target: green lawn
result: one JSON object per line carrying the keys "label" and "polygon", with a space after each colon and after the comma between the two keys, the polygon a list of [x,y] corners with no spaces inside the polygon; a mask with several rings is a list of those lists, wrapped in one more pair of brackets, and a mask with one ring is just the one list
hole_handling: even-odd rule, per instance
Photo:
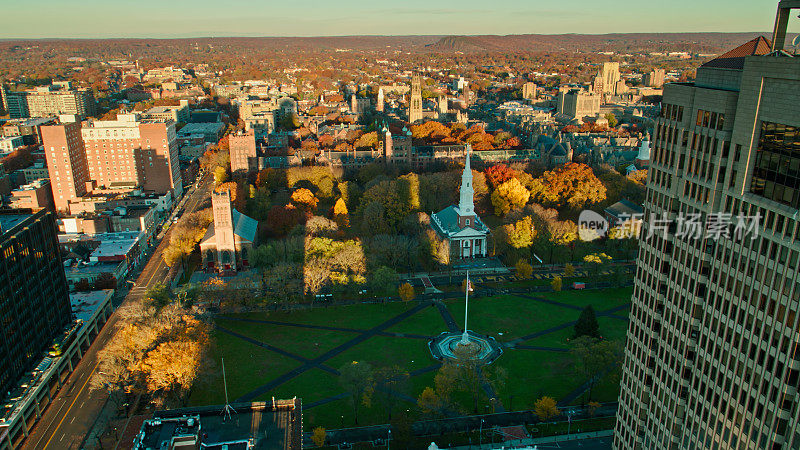
{"label": "green lawn", "polygon": [[202,381],[193,387],[189,401],[190,405],[205,405],[224,404],[224,390],[221,361],[224,357],[229,397],[231,401],[266,383],[270,380],[300,365],[298,361],[282,356],[263,348],[241,340],[226,333],[215,330],[212,334],[212,338],[215,344],[212,348],[211,357],[214,363],[213,367],[208,367],[202,377]]}
{"label": "green lawn", "polygon": [[[309,359],[322,354],[358,336],[358,330],[368,330],[417,305],[414,301],[409,303],[365,304],[286,312],[240,314],[235,317],[301,324],[321,325],[354,329],[350,331],[321,330],[234,320],[222,317],[216,319],[219,326]],[[209,381],[196,383],[190,398],[190,405],[219,404],[224,402],[221,374],[220,359],[225,358],[229,393],[232,400],[303,364],[299,361],[283,356],[215,329],[212,358],[217,364],[208,369],[202,378]],[[544,395],[560,399],[584,382],[575,372],[568,353],[520,349],[506,349],[503,355],[487,369],[492,371],[502,368],[507,372],[507,380],[497,388],[497,398],[508,408],[513,397],[513,409],[531,408],[536,399]],[[492,336],[503,342],[577,319],[580,311],[513,295],[470,299],[469,329]],[[349,361],[367,361],[375,367],[397,365],[410,372],[438,363],[430,354],[426,340],[375,335],[323,363],[336,370]],[[337,377],[321,369],[311,369],[264,394],[259,399],[300,397],[306,405],[338,395],[344,391]],[[631,288],[556,292],[532,295],[580,307],[591,303],[598,312],[629,302]],[[355,425],[350,398],[341,398],[303,411],[308,430],[319,425],[329,429],[341,427],[343,415],[345,427]],[[427,307],[385,331],[389,332],[435,336],[447,328],[436,307]],[[568,348],[573,327],[526,341],[522,345]],[[376,398],[371,406],[360,406],[359,426],[386,422],[386,411]],[[617,318],[599,317],[601,333],[608,339],[624,339],[628,323]],[[594,399],[611,402],[616,397],[619,387],[615,377],[605,377],[594,390]],[[406,394],[416,399],[424,388],[432,385],[436,371],[410,378]],[[462,298],[446,301],[446,306],[460,326],[463,322],[464,306]],[[459,394],[456,398],[467,412],[473,409],[470,396]],[[396,409],[408,409],[416,418],[417,414],[414,404],[402,401]],[[478,409],[485,413],[488,402],[482,401]],[[629,309],[623,309],[615,314],[626,317]]]}
{"label": "green lawn", "polygon": [[431,365],[437,362],[432,356],[425,340],[392,337],[376,336],[334,357],[326,363],[337,370],[343,365],[354,361],[362,361],[369,362],[374,368],[397,365],[411,372]]}
{"label": "green lawn", "polygon": [[319,356],[329,350],[359,335],[354,333],[326,330],[309,329],[296,327],[224,319],[218,317],[217,324],[227,329],[309,359]]}
{"label": "green lawn", "polygon": [[581,307],[592,305],[596,312],[607,310],[611,308],[631,302],[632,287],[623,287],[621,288],[612,288],[600,290],[569,290],[558,292],[536,293],[530,295]]}
{"label": "green lawn", "polygon": [[[471,299],[469,303],[469,321],[468,326],[470,330],[495,337],[498,341],[502,342],[549,328],[555,325],[577,319],[578,312],[526,298],[510,295],[500,295],[500,296]],[[464,315],[464,300],[448,300],[447,307],[459,325],[463,327]]]}
{"label": "green lawn", "polygon": [[382,304],[360,304],[345,306],[338,306],[326,307],[321,303],[313,309],[307,309],[287,312],[283,311],[273,312],[249,313],[244,316],[253,318],[295,323],[359,329],[369,329],[409,309],[417,304],[416,302],[405,303],[397,302]]}
{"label": "green lawn", "polygon": [[439,311],[435,306],[431,306],[422,310],[396,325],[386,330],[388,332],[433,336],[437,335],[443,331],[447,331],[447,326]]}

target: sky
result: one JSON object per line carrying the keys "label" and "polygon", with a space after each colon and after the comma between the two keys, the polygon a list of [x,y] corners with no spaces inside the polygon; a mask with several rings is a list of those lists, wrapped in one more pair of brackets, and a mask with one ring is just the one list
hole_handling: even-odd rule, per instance
{"label": "sky", "polygon": [[[347,35],[423,35],[550,34],[571,33],[590,34],[636,32],[772,32],[778,0],[571,0],[567,1],[517,0],[461,0],[447,4],[428,0],[293,0],[84,0],[73,2],[62,0],[16,0],[2,6],[3,24],[0,28],[0,39],[27,38],[114,38],[135,37],[172,38],[218,36],[324,36]],[[800,22],[795,11],[790,22],[789,32],[800,32]]]}

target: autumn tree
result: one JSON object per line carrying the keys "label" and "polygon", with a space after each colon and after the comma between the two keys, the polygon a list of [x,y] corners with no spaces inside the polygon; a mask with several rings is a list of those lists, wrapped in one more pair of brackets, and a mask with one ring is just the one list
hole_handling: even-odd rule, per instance
{"label": "autumn tree", "polygon": [[414,288],[410,283],[402,283],[398,289],[398,293],[400,297],[404,302],[408,302],[414,299],[415,295]]}
{"label": "autumn tree", "polygon": [[408,371],[396,365],[392,366],[382,367],[374,370],[374,397],[378,404],[382,406],[387,416],[387,421],[391,421],[393,412],[401,402],[399,395],[406,395],[410,389],[409,382],[410,377]]}
{"label": "autumn tree", "polygon": [[228,180],[228,170],[224,167],[218,166],[214,168],[213,176],[215,185],[220,185]]}
{"label": "autumn tree", "polygon": [[503,183],[497,187],[491,196],[491,202],[495,209],[495,215],[501,217],[508,213],[511,209],[522,207],[527,203],[530,197],[530,192],[515,178]]}
{"label": "autumn tree", "polygon": [[557,276],[551,280],[551,285],[552,289],[556,292],[560,292],[562,288],[562,278]]}
{"label": "autumn tree", "polygon": [[311,439],[315,446],[319,447],[323,447],[325,444],[327,436],[326,429],[322,427],[317,427],[313,429]]}
{"label": "autumn tree", "polygon": [[492,187],[496,188],[518,175],[516,171],[505,164],[496,164],[486,168],[483,172],[487,180]]}
{"label": "autumn tree", "polygon": [[560,413],[556,402],[553,398],[548,396],[544,396],[536,401],[534,405],[534,411],[539,418],[544,422],[545,422],[559,415]]}
{"label": "autumn tree", "polygon": [[358,416],[359,406],[362,404],[366,406],[370,406],[374,387],[373,370],[371,364],[361,361],[352,361],[341,366],[339,369],[340,374],[339,379],[340,383],[350,394],[350,400],[353,408],[354,420],[355,424],[358,425]]}
{"label": "autumn tree", "polygon": [[533,243],[536,233],[531,216],[526,216],[521,219],[513,223],[504,225],[503,229],[507,244],[516,249],[530,247]]}
{"label": "autumn tree", "polygon": [[531,265],[523,259],[519,259],[515,265],[517,277],[521,279],[530,279],[533,273],[533,269]]}
{"label": "autumn tree", "polygon": [[567,277],[573,277],[575,274],[575,268],[572,264],[568,263],[564,265],[564,276]]}
{"label": "autumn tree", "polygon": [[348,209],[344,200],[341,196],[337,200],[335,204],[334,203],[333,214],[334,220],[338,223],[340,228],[344,229],[344,228],[348,227],[349,223]]}
{"label": "autumn tree", "polygon": [[603,184],[594,174],[591,168],[585,164],[573,163],[568,163],[551,171],[547,171],[539,178],[533,180],[530,186],[530,194],[534,201],[551,206],[568,206],[574,209],[601,202],[606,199],[606,188]]}
{"label": "autumn tree", "polygon": [[296,190],[292,193],[291,198],[292,203],[300,209],[306,211],[313,211],[316,207],[319,201],[309,189],[301,188]]}

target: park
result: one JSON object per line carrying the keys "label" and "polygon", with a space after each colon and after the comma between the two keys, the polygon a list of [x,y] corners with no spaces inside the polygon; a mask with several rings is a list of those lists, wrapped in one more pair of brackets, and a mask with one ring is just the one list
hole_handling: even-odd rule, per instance
{"label": "park", "polygon": [[[304,405],[304,428],[309,431],[317,427],[329,429],[389,423],[392,413],[405,412],[415,419],[427,418],[416,401],[425,389],[433,386],[441,363],[433,358],[427,344],[430,339],[444,331],[459,331],[463,325],[464,299],[433,300],[421,298],[409,302],[367,303],[285,311],[219,314],[214,317],[211,352],[214,363],[191,390],[189,405],[225,404],[221,365],[224,358],[230,401],[267,401],[273,398],[301,397]],[[587,304],[595,309],[602,340],[624,343],[632,288],[616,288],[476,296],[470,303],[470,330],[494,338],[503,347],[503,354],[487,368],[493,375],[502,374],[479,398],[476,412],[468,393],[455,393],[454,400],[463,414],[532,409],[535,401],[544,396],[555,398],[560,406],[579,405],[588,401],[585,388],[586,378],[576,367],[571,342],[574,324]],[[376,374],[384,369],[407,374],[407,382],[395,385],[394,395],[373,395],[370,402],[360,402],[356,424],[350,392],[340,380],[340,369],[353,362],[368,363]],[[592,390],[591,401],[614,402],[618,395],[618,374],[610,370],[600,378]],[[476,290],[480,291],[481,283],[476,282]]]}

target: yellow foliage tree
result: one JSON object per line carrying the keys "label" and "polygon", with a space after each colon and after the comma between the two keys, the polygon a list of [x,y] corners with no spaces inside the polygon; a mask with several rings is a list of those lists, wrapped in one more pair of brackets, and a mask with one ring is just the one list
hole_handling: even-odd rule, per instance
{"label": "yellow foliage tree", "polygon": [[344,199],[340,197],[336,202],[334,206],[333,213],[334,219],[341,229],[349,225],[349,212],[346,205]]}
{"label": "yellow foliage tree", "polygon": [[412,285],[408,283],[404,283],[398,287],[398,292],[400,297],[405,303],[414,299],[415,295],[414,289]]}
{"label": "yellow foliage tree", "polygon": [[544,396],[536,401],[534,406],[534,410],[537,415],[542,421],[546,421],[560,414],[556,401],[552,397]]}
{"label": "yellow foliage tree", "polygon": [[318,200],[310,190],[305,188],[301,188],[294,191],[291,196],[291,200],[293,204],[299,208],[307,210],[311,210],[315,209],[318,203]]}
{"label": "yellow foliage tree", "polygon": [[551,286],[554,291],[557,292],[561,291],[562,287],[562,278],[560,277],[554,277],[551,282]]}
{"label": "yellow foliage tree", "polygon": [[521,259],[515,264],[517,277],[523,279],[527,279],[531,278],[533,270],[532,266],[527,262],[523,259]]}
{"label": "yellow foliage tree", "polygon": [[322,427],[316,427],[313,431],[311,439],[314,444],[318,447],[324,446],[326,439],[326,429]]}
{"label": "yellow foliage tree", "polygon": [[511,209],[522,207],[527,203],[530,197],[530,192],[515,177],[499,185],[491,195],[491,202],[495,209],[495,215],[501,217],[508,213]]}
{"label": "yellow foliage tree", "polygon": [[565,277],[573,277],[575,274],[575,268],[572,264],[568,263],[567,263],[564,268],[564,273]]}

